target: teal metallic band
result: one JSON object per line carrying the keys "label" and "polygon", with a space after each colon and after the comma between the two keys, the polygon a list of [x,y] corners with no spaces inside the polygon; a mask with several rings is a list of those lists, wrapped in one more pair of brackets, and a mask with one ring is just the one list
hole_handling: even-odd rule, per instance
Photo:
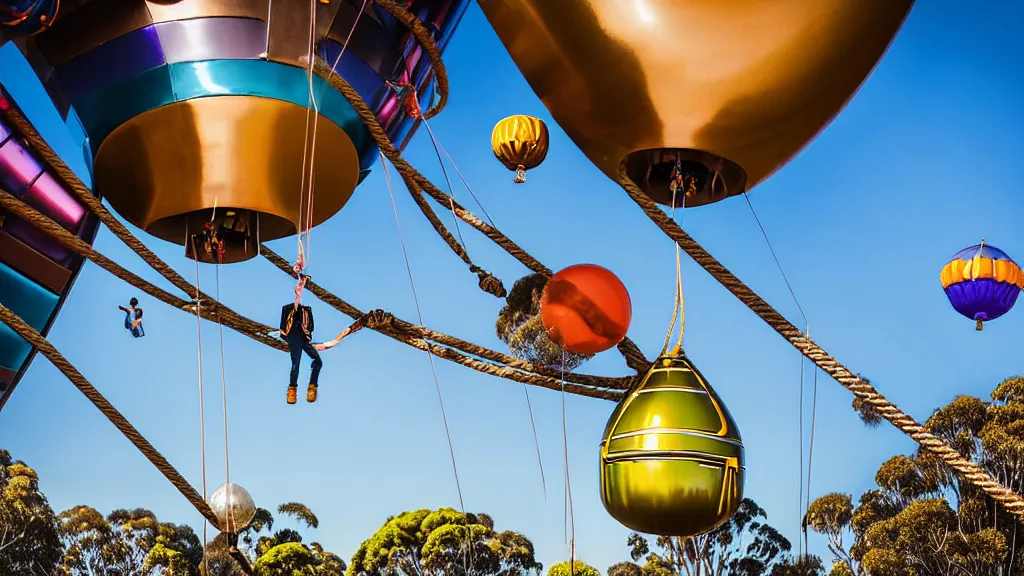
{"label": "teal metallic band", "polygon": [[[73,105],[87,131],[94,153],[111,132],[121,124],[147,111],[173,103],[204,97],[239,95],[263,97],[285,101],[304,107],[309,105],[308,72],[299,68],[261,60],[211,60],[197,62],[175,63],[148,70],[128,79],[94,91],[77,99]],[[361,166],[378,152],[376,144],[359,116],[342,94],[331,88],[322,77],[313,76],[313,92],[320,97],[319,108],[322,115],[343,129],[351,139],[359,155]]]}

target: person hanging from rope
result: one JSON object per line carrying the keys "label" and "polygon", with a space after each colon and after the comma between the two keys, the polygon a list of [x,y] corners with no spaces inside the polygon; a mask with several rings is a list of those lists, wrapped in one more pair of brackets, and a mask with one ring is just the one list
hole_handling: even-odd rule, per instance
{"label": "person hanging from rope", "polygon": [[287,404],[295,404],[297,400],[297,382],[300,368],[300,364],[303,352],[312,358],[310,379],[307,390],[306,401],[311,403],[317,401],[318,381],[319,373],[322,367],[322,361],[316,347],[312,343],[312,335],[314,328],[314,320],[311,308],[301,304],[301,294],[309,277],[299,272],[299,283],[295,289],[295,297],[294,301],[283,306],[281,316],[280,333],[288,345],[291,358],[291,368],[289,386],[287,392]]}
{"label": "person hanging from rope", "polygon": [[210,255],[211,259],[218,263],[222,263],[224,252],[224,247],[215,227],[212,222],[205,222],[201,235],[205,252]]}
{"label": "person hanging from rope", "polygon": [[139,338],[145,335],[142,324],[143,310],[138,306],[139,302],[137,298],[130,298],[129,307],[119,306],[117,307],[125,313],[124,327],[131,333],[134,338]]}

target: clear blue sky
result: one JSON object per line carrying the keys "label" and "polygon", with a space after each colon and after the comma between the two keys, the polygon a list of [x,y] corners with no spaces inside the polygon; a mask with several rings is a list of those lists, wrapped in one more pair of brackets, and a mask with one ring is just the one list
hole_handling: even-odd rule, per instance
{"label": "clear blue sky", "polygon": [[[966,10],[960,2],[919,2],[885,59],[839,118],[795,160],[750,194],[811,322],[812,336],[848,367],[871,378],[884,394],[921,420],[959,393],[986,395],[1002,378],[1020,373],[1020,309],[978,331],[950,309],[939,285],[938,270],[953,253],[983,238],[1024,261],[1019,170],[1024,144],[1023,7],[1007,0]],[[376,334],[362,333],[325,355],[319,403],[284,404],[288,359],[226,329],[223,346],[229,393],[231,476],[268,509],[292,499],[310,505],[322,521],[313,537],[346,558],[391,514],[418,507],[458,506],[429,363],[424,354]],[[672,311],[672,246],[617,187],[587,162],[535,98],[474,3],[446,53],[452,92],[449,108],[431,124],[500,228],[554,269],[584,261],[602,264],[621,276],[633,296],[634,320],[629,334],[650,355],[658,351]],[[53,343],[198,487],[201,480],[195,318],[152,301],[91,264],[86,267],[51,335]],[[768,510],[770,522],[795,541],[798,531],[798,353],[693,263],[685,261],[688,352],[728,405],[740,426],[748,450],[746,493]],[[547,391],[532,391],[548,486],[544,504],[522,386],[441,361],[437,362],[467,509],[492,514],[499,529],[517,529],[532,539],[545,566],[567,558],[563,532],[560,395]],[[201,517],[47,361],[36,360],[0,418],[0,444],[38,469],[52,506],[149,507],[162,519],[201,527]],[[309,270],[317,281],[363,309],[382,307],[413,321],[415,313],[384,179],[378,166],[340,215],[313,231]],[[500,349],[492,324],[502,303],[478,290],[475,279],[427,226],[405,192],[398,190],[399,211],[427,325]],[[914,446],[891,426],[867,430],[850,410],[850,393],[821,376],[812,494],[841,490],[859,497],[884,459]],[[597,445],[612,403],[569,396],[567,409],[578,557],[601,568],[628,558],[625,530],[604,512],[598,496]],[[798,324],[799,315],[742,198],[686,212],[683,225],[728,267]],[[552,144],[547,161],[520,187],[491,156],[488,137],[495,121],[514,113],[536,114],[550,123]],[[242,313],[273,325],[294,283],[264,261],[256,260],[221,270],[222,298]],[[203,324],[209,491],[224,480],[216,325]],[[471,256],[510,285],[526,270],[463,226]],[[95,247],[151,280],[166,284],[105,230]],[[147,338],[131,340],[116,306],[140,295],[146,312]],[[425,131],[406,150],[409,160],[437,182],[443,182]],[[340,331],[349,321],[308,295],[322,340]],[[195,270],[177,247],[152,239],[156,252],[191,279]],[[589,373],[626,374],[620,355],[609,351],[583,367]],[[293,240],[273,244],[286,257],[295,257]],[[201,287],[214,291],[214,269],[206,267]],[[466,191],[456,188],[456,196],[473,207]]]}

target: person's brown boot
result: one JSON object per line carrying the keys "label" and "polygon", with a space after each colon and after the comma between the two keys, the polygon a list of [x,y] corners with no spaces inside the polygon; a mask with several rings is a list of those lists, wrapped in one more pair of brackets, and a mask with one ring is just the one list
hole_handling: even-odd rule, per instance
{"label": "person's brown boot", "polygon": [[316,402],[318,394],[317,395],[318,388],[316,385],[310,384],[307,389],[307,397],[306,395],[307,402],[311,403]]}
{"label": "person's brown boot", "polygon": [[295,404],[297,401],[297,387],[288,387],[287,392],[287,404]]}

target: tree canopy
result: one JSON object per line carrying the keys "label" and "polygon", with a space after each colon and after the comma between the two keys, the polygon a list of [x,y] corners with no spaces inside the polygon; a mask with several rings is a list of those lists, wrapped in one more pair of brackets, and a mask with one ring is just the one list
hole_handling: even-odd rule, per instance
{"label": "tree canopy", "polygon": [[649,539],[635,532],[626,539],[634,561],[644,560],[646,564],[621,563],[609,568],[609,576],[626,576],[670,576],[682,574],[696,576],[776,576],[792,574],[791,570],[801,569],[800,574],[816,574],[813,558],[796,561],[789,558],[791,544],[779,531],[767,524],[766,512],[748,497],[742,501],[738,510],[729,520],[716,529],[701,535],[683,538],[662,536],[655,539],[653,552]]}
{"label": "tree canopy", "polygon": [[542,565],[536,561],[532,542],[520,533],[509,531],[495,532],[493,519],[485,514],[464,514],[451,508],[441,508],[437,510],[422,509],[404,512],[388,519],[374,535],[364,541],[353,556],[347,572],[348,576],[389,576],[393,574],[415,574],[423,576],[448,576],[455,575],[478,576],[518,576],[540,572]]}
{"label": "tree canopy", "polygon": [[601,576],[600,572],[595,568],[579,560],[574,560],[570,567],[570,562],[566,561],[552,565],[548,571],[546,576]]}
{"label": "tree canopy", "polygon": [[45,496],[39,491],[38,476],[34,470],[21,461],[14,461],[7,450],[0,449],[0,574],[44,575],[52,573],[61,561],[61,550],[56,517]]}
{"label": "tree canopy", "polygon": [[[804,521],[812,530],[827,537],[834,562],[832,576],[939,576],[1024,574],[1024,554],[1017,548],[1018,522],[977,488],[961,479],[938,458],[920,449],[915,454],[894,456],[882,464],[875,475],[875,487],[863,493],[855,507],[850,494],[829,493],[812,502]],[[992,392],[988,401],[963,394],[934,412],[924,427],[949,443],[965,457],[971,459],[1009,489],[1019,492],[1024,488],[1024,378],[1014,377],[1001,382]]]}

